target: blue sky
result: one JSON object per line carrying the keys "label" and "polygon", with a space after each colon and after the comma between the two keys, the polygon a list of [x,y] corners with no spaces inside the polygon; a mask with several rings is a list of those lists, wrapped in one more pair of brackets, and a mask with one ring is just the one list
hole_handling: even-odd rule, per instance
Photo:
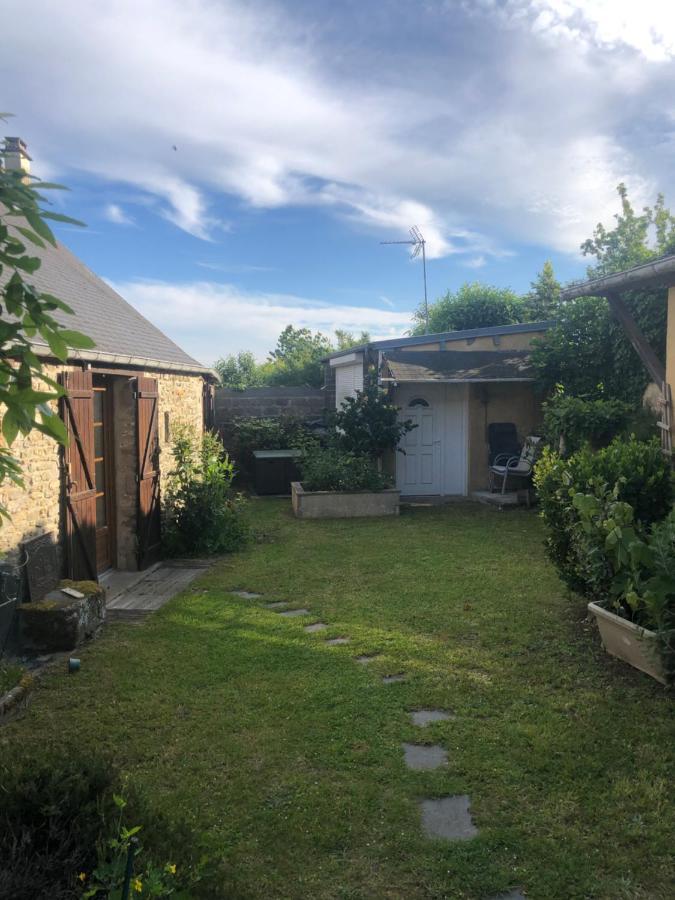
{"label": "blue sky", "polygon": [[343,2],[231,2],[224,0],[110,0],[105,5],[76,0],[33,0],[29,27],[20,0],[5,0],[0,55],[4,107],[17,116],[5,130],[28,141],[35,173],[70,185],[64,209],[89,223],[87,230],[62,229],[61,239],[196,358],[208,363],[229,352],[250,348],[262,359],[287,322],[322,330],[367,328],[377,337],[402,333],[422,295],[421,269],[401,247],[382,247],[379,241],[404,239],[410,225],[419,225],[428,241],[430,298],[476,279],[524,291],[548,257],[562,281],[583,275],[585,263],[577,248],[599,220],[611,224],[618,181],[625,181],[636,206],[652,202],[660,190],[670,201],[675,143],[675,6],[653,0],[482,0]]}

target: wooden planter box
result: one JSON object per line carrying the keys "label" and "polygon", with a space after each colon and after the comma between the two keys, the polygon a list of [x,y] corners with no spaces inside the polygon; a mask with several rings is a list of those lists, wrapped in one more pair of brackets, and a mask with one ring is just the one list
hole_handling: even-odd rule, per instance
{"label": "wooden planter box", "polygon": [[603,645],[606,651],[652,677],[661,683],[666,685],[666,679],[660,657],[655,633],[639,626],[605,609],[598,604],[590,602],[587,609],[596,619]]}
{"label": "wooden planter box", "polygon": [[300,482],[292,482],[292,503],[295,516],[299,518],[342,518],[388,516],[399,515],[400,491],[393,488],[375,492],[306,492]]}

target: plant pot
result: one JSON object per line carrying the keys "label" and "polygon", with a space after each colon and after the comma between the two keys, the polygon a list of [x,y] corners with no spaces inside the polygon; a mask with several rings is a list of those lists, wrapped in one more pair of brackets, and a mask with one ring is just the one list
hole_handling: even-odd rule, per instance
{"label": "plant pot", "polygon": [[629,621],[607,610],[598,604],[592,602],[588,604],[588,611],[595,616],[604,648],[609,653],[619,658],[663,684],[666,684],[665,673],[661,662],[656,634]]}
{"label": "plant pot", "polygon": [[292,503],[295,516],[301,518],[345,518],[399,515],[400,491],[394,488],[376,492],[360,491],[351,492],[305,491],[300,482],[292,482]]}

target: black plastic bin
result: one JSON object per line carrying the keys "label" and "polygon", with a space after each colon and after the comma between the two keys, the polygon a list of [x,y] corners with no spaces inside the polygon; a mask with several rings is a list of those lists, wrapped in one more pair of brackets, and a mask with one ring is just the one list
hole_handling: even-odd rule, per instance
{"label": "black plastic bin", "polygon": [[301,450],[283,449],[281,450],[259,450],[253,452],[254,460],[254,484],[256,492],[260,495],[291,495],[291,482],[300,480],[300,475],[297,464],[297,459],[301,454]]}

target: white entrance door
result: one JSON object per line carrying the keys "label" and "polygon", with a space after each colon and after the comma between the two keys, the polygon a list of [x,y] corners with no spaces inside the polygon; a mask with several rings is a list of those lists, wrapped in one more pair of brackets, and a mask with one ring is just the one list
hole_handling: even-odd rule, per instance
{"label": "white entrance door", "polygon": [[416,427],[405,436],[402,442],[403,453],[398,453],[397,466],[397,486],[404,495],[432,495],[441,493],[441,446],[440,431],[437,411],[423,397],[413,399],[412,403],[401,410],[400,416],[402,420],[410,420]]}
{"label": "white entrance door", "polygon": [[439,384],[420,386],[405,383],[397,388],[394,401],[400,408],[399,419],[409,419],[417,426],[403,438],[400,446],[406,453],[397,453],[396,465],[397,485],[403,495],[465,495],[467,491],[467,423],[468,409],[466,385],[452,384]]}

